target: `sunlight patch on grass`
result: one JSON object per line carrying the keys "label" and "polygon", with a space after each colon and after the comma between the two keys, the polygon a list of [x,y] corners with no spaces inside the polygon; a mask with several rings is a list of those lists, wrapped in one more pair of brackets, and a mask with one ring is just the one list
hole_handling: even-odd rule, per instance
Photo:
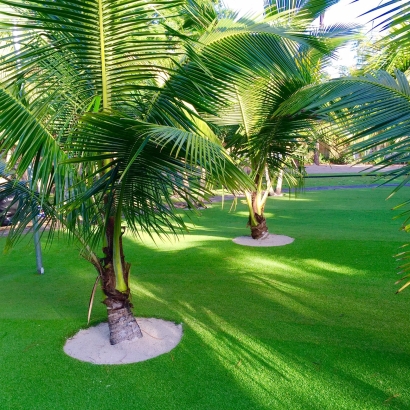
{"label": "sunlight patch on grass", "polygon": [[311,259],[307,259],[303,261],[306,263],[309,267],[309,265],[313,267],[314,269],[318,269],[327,272],[325,271],[346,275],[364,275],[367,273],[366,272],[353,269],[347,266],[332,264],[322,260]]}
{"label": "sunlight patch on grass", "polygon": [[[254,400],[262,406],[266,405],[267,396],[275,383],[275,379],[300,378],[300,373],[288,360],[284,360],[275,352],[267,348],[262,344],[258,342],[256,338],[250,336],[243,332],[239,328],[235,328],[208,309],[206,312],[209,318],[213,321],[214,325],[210,326],[196,319],[195,317],[185,314],[184,320],[190,328],[194,330],[197,335],[211,350],[214,356],[230,375],[237,381],[238,385],[252,395]],[[269,373],[272,377],[261,377],[257,375],[262,373]],[[274,400],[275,404],[280,404],[273,397],[269,397],[269,401]]]}
{"label": "sunlight patch on grass", "polygon": [[303,192],[295,194],[294,193],[290,194],[284,194],[283,196],[279,197],[269,197],[268,199],[272,201],[282,201],[280,202],[287,201],[307,202],[317,202],[317,200],[311,197],[302,197]]}
{"label": "sunlight patch on grass", "polygon": [[[265,294],[277,290],[281,292],[292,293],[306,293],[306,290],[301,286],[297,286],[292,284],[286,283],[279,279],[278,276],[280,277],[282,275],[275,275],[275,273],[269,274],[263,273],[258,274],[248,275],[242,279],[243,281],[253,286],[257,285],[259,289],[263,289]],[[270,298],[273,299],[277,296],[273,292]]]}
{"label": "sunlight patch on grass", "polygon": [[[314,322],[323,323],[327,321],[326,313],[320,312],[312,306],[306,305],[306,299],[308,299],[310,293],[301,285],[300,287],[276,280],[272,281],[267,280],[265,276],[257,278],[254,277],[253,280],[245,279],[243,282],[253,284],[253,292],[258,295],[273,302],[277,305],[281,305],[282,309],[293,313],[297,319],[305,322],[314,323]],[[311,297],[315,297],[312,293]]]}
{"label": "sunlight patch on grass", "polygon": [[152,299],[159,303],[164,304],[166,303],[163,299],[159,298],[153,291],[155,291],[155,286],[152,292],[149,290],[140,283],[134,284],[136,283],[130,283],[130,289],[132,294],[137,295],[137,294],[142,295],[145,297]]}
{"label": "sunlight patch on grass", "polygon": [[[281,272],[285,272],[289,275],[305,275],[306,270],[304,265],[296,266],[291,262],[286,263],[276,260],[270,258],[270,256],[265,256],[260,254],[253,256],[247,254],[243,256],[245,262],[251,266],[259,267],[263,267],[263,271],[272,273],[273,275]],[[313,273],[308,273],[311,278],[321,279],[321,275],[316,275]],[[255,270],[258,271],[258,269]]]}
{"label": "sunlight patch on grass", "polygon": [[227,237],[214,236],[202,235],[197,235],[186,235],[178,240],[173,241],[155,242],[150,238],[146,238],[142,241],[138,239],[134,238],[129,238],[137,245],[146,248],[154,250],[158,252],[180,251],[200,246],[204,246],[207,245],[207,242],[221,242],[229,240],[229,241],[233,238]]}

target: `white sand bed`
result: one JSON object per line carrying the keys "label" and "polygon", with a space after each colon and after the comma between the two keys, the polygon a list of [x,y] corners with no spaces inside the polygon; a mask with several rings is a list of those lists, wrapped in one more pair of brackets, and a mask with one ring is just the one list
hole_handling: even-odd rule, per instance
{"label": "white sand bed", "polygon": [[268,234],[265,238],[261,239],[254,239],[250,236],[241,236],[233,239],[234,243],[245,246],[261,247],[265,247],[282,246],[287,245],[293,242],[295,239],[288,236],[282,235]]}
{"label": "white sand bed", "polygon": [[144,361],[158,356],[168,352],[178,345],[182,337],[182,325],[171,322],[153,318],[136,318],[143,334],[142,338],[132,341],[126,341],[112,346],[109,341],[109,332],[108,323],[101,323],[96,326],[81,330],[72,338],[68,339],[64,347],[65,353],[70,356],[79,360],[96,364],[124,364]]}

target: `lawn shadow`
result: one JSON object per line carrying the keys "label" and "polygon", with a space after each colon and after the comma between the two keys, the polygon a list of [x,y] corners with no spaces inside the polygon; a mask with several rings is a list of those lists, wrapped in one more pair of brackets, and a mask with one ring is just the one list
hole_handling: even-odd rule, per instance
{"label": "lawn shadow", "polygon": [[[269,401],[279,408],[336,408],[342,397],[349,395],[347,408],[363,408],[362,405],[383,406],[389,395],[388,389],[358,370],[362,366],[366,375],[377,373],[382,368],[392,371],[391,365],[366,359],[375,355],[389,355],[410,364],[406,330],[395,324],[393,332],[386,332],[393,321],[406,321],[405,312],[397,312],[396,307],[404,306],[400,300],[390,301],[381,288],[363,298],[357,296],[368,291],[371,272],[362,263],[356,264],[362,249],[356,243],[349,264],[343,265],[340,253],[331,251],[318,240],[314,247],[301,241],[283,248],[265,249],[243,248],[219,237],[217,241],[195,240],[195,246],[172,251],[151,251],[149,261],[139,260],[139,273],[133,285],[133,292],[143,311],[150,308],[166,314],[168,318],[178,318],[189,331],[185,337],[194,334],[203,341],[204,348],[237,382],[239,387],[254,400],[256,408]],[[349,366],[339,367],[338,352],[352,362]],[[377,309],[372,303],[379,300],[388,301],[389,308]],[[408,400],[403,379],[397,389]],[[317,366],[322,367],[322,374],[317,378]],[[349,294],[349,288],[356,285],[357,291]],[[187,339],[184,346],[191,346]],[[396,404],[402,399],[394,398]],[[351,360],[352,354],[358,361]]]}

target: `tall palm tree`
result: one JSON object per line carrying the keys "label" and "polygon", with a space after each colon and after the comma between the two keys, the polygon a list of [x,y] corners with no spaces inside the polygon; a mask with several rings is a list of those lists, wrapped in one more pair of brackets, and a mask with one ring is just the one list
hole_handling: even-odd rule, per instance
{"label": "tall palm tree", "polygon": [[287,69],[285,76],[269,76],[262,78],[255,78],[251,87],[237,87],[236,92],[232,97],[233,105],[220,119],[215,119],[216,124],[229,126],[240,125],[234,133],[225,138],[226,146],[241,165],[249,169],[253,185],[252,189],[246,190],[245,194],[249,212],[248,224],[253,239],[264,239],[268,234],[268,228],[264,214],[264,209],[269,193],[270,186],[265,183],[264,178],[265,170],[268,170],[272,183],[277,175],[282,169],[286,168],[285,177],[293,184],[297,183],[297,178],[301,173],[298,160],[301,160],[301,147],[311,136],[314,119],[300,116],[292,118],[287,115],[274,115],[275,111],[293,94],[299,89],[312,81],[311,77],[312,73],[307,70],[300,55],[294,59],[295,64]]}
{"label": "tall palm tree", "polygon": [[[143,336],[131,312],[129,281],[130,265],[125,262],[122,244],[124,216],[129,229],[135,233],[145,230],[152,234],[170,234],[184,227],[183,221],[173,210],[170,187],[190,203],[199,192],[198,169],[205,169],[209,178],[216,178],[234,189],[246,180],[232,163],[213,134],[197,118],[194,108],[168,91],[166,97],[161,97],[164,83],[176,68],[182,50],[180,38],[172,26],[172,16],[181,5],[179,1],[154,2],[86,0],[81,2],[73,1],[41,2],[34,1],[0,2],[4,16],[1,25],[14,34],[1,39],[1,68],[4,74],[0,91],[1,128],[0,151],[10,155],[1,194],[6,197],[12,195],[19,206],[9,237],[10,244],[17,238],[41,205],[46,215],[41,225],[49,224],[52,232],[58,222],[84,244],[83,254],[97,269],[106,298],[112,343]],[[19,183],[28,168],[31,168],[31,184]],[[182,181],[182,175],[192,174],[189,192]],[[104,256],[98,258],[94,249],[101,242]],[[31,186],[39,191],[36,196]]]}
{"label": "tall palm tree", "polygon": [[[216,114],[225,105],[234,85],[240,86],[253,77],[255,72],[283,72],[289,64],[293,65],[293,54],[288,52],[302,44],[323,50],[327,48],[308,33],[285,25],[238,20],[213,21],[211,17],[193,19],[201,29],[193,30],[194,37],[178,32],[179,22],[172,17],[182,15],[183,1],[100,0],[16,1],[0,0],[1,27],[5,34],[0,41],[0,69],[3,74],[0,85],[0,154],[8,157],[7,168],[0,170],[5,180],[0,189],[0,197],[13,196],[18,208],[8,239],[10,246],[18,239],[41,206],[46,216],[40,221],[39,228],[48,224],[50,236],[58,225],[83,244],[83,255],[95,266],[106,297],[112,344],[142,335],[131,311],[129,283],[130,266],[125,260],[122,244],[125,218],[127,229],[137,235],[144,230],[150,234],[169,235],[184,229],[183,219],[175,213],[171,195],[175,192],[193,206],[195,199],[208,193],[201,182],[204,172],[208,180],[217,180],[233,191],[248,186],[247,176],[236,167],[206,123],[201,118],[200,113]],[[21,182],[29,168],[30,183]],[[184,8],[190,14],[202,8]],[[102,246],[103,257],[97,256],[98,246]]]}
{"label": "tall palm tree", "polygon": [[321,68],[328,63],[336,48],[341,45],[355,33],[355,28],[341,26],[310,28],[314,19],[335,2],[323,1],[278,1],[272,2],[267,12],[269,17],[289,26],[303,30],[315,37],[318,43],[326,44],[327,48],[321,50],[304,44],[292,45],[282,52],[282,56],[287,58],[286,69],[282,71],[268,70],[264,72],[255,72],[251,87],[247,84],[236,86],[230,95],[231,106],[222,111],[221,117],[212,120],[219,125],[231,126],[238,125],[237,132],[226,141],[227,147],[234,156],[251,170],[251,175],[254,185],[252,189],[245,192],[249,211],[248,223],[253,239],[262,239],[268,235],[268,229],[264,215],[264,209],[269,193],[270,186],[265,186],[264,175],[266,168],[270,171],[271,180],[286,168],[286,176],[291,184],[295,185],[303,174],[301,164],[302,157],[301,148],[308,141],[316,140],[318,120],[315,116],[301,110],[298,115],[290,115],[280,109],[292,95],[306,86],[319,83]]}

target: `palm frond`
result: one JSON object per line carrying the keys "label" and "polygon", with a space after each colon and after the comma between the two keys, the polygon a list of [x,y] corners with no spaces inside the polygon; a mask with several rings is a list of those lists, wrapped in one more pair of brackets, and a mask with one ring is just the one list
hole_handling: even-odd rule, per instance
{"label": "palm frond", "polygon": [[[399,178],[403,179],[393,193],[405,186],[409,182],[410,162],[410,86],[409,82],[404,74],[396,70],[394,77],[386,72],[377,72],[359,78],[347,77],[331,81],[327,83],[306,87],[293,95],[278,111],[281,115],[289,114],[296,117],[302,112],[313,114],[325,119],[328,115],[337,117],[345,130],[346,136],[346,141],[352,143],[350,148],[352,152],[365,154],[363,161],[374,161],[381,168],[391,165],[401,165],[400,169],[386,174],[390,181]],[[397,217],[404,218],[402,229],[410,232],[410,211],[406,210]],[[409,252],[401,253],[401,259],[409,260]],[[410,269],[410,264],[404,264],[401,268],[404,273]],[[408,206],[409,200],[399,205],[396,209]],[[406,283],[399,291],[407,287]]]}
{"label": "palm frond", "polygon": [[[85,169],[98,169],[92,174],[83,174],[83,184],[91,179],[92,183],[87,189],[81,191],[68,202],[66,209],[72,211],[92,198],[96,198],[97,205],[108,198],[114,202],[119,199],[117,193],[122,189],[123,201],[122,208],[129,227],[136,233],[143,231],[150,233],[165,234],[167,229],[172,233],[185,226],[182,220],[175,212],[171,195],[176,194],[192,205],[197,197],[206,197],[207,193],[202,184],[202,170],[206,171],[207,180],[221,183],[231,190],[237,190],[249,183],[245,174],[238,170],[214,135],[211,139],[203,133],[194,133],[172,127],[152,124],[114,114],[90,113],[83,117],[79,129],[67,143],[65,148],[74,154],[67,164],[79,163],[86,165]],[[106,159],[106,173],[95,182],[96,173],[101,171],[97,164]],[[189,179],[189,188],[186,185],[187,174]],[[81,213],[87,212],[84,208]]]}

